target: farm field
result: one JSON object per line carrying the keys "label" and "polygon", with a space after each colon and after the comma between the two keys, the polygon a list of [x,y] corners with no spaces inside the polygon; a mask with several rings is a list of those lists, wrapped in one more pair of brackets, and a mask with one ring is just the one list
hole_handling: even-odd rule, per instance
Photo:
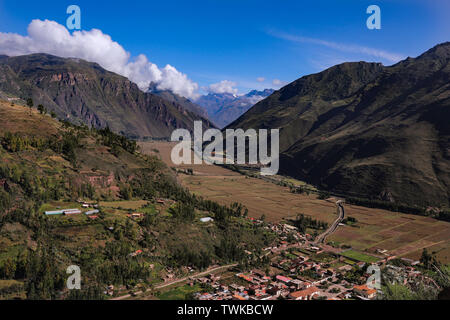
{"label": "farm field", "polygon": [[374,263],[380,260],[375,257],[362,253],[352,250],[347,250],[349,251],[342,252],[340,255],[349,259],[361,262],[370,263]]}
{"label": "farm field", "polygon": [[[315,195],[295,194],[289,193],[289,188],[280,186],[260,179],[247,177],[240,174],[217,166],[203,165],[191,165],[175,166],[170,159],[171,148],[176,144],[165,142],[144,142],[140,144],[142,152],[160,157],[168,166],[183,170],[188,168],[193,169],[194,175],[178,174],[178,181],[192,192],[223,204],[230,204],[234,202],[240,202],[248,208],[250,217],[259,218],[264,214],[267,221],[276,222],[295,217],[298,213],[302,213],[331,224],[336,218],[336,212],[335,199],[321,200]],[[450,223],[426,217],[398,213],[385,210],[346,205],[346,215],[356,218],[358,222],[352,226],[342,226],[326,240],[336,243],[350,245],[353,249],[363,252],[376,253],[377,249],[386,250],[386,255],[396,255],[409,258],[418,259],[424,248],[436,253],[441,262],[450,263]]]}
{"label": "farm field", "polygon": [[202,291],[202,289],[197,285],[191,287],[188,285],[183,285],[185,286],[180,286],[169,290],[157,295],[157,298],[161,300],[187,300],[191,294]]}

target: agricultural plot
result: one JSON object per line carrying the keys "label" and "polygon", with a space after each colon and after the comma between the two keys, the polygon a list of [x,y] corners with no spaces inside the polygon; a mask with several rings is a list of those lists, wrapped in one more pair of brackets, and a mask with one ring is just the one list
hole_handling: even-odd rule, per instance
{"label": "agricultural plot", "polygon": [[[145,142],[140,145],[143,152],[159,157],[169,166],[184,170],[189,168],[193,170],[193,175],[178,174],[178,180],[192,192],[223,204],[230,204],[234,202],[240,202],[248,208],[250,217],[259,218],[264,215],[267,221],[276,222],[295,217],[299,212],[330,224],[336,219],[336,207],[333,200],[319,200],[316,195],[294,194],[290,193],[289,189],[260,179],[250,178],[220,167],[207,165],[185,166],[175,166],[170,159],[170,154],[174,144],[165,142]],[[346,215],[356,218],[358,222],[351,226],[342,226],[326,240],[328,241],[350,246],[360,252],[375,253],[379,250],[387,250],[385,255],[394,255],[415,259],[420,258],[423,248],[427,248],[432,252],[436,252],[438,258],[445,263],[450,263],[450,223],[425,217],[392,212],[385,210],[346,205]]]}
{"label": "agricultural plot", "polygon": [[187,300],[191,294],[202,291],[201,290],[201,288],[197,285],[193,286],[185,285],[186,286],[181,286],[171,290],[162,293],[158,295],[157,296],[158,299],[163,300]]}
{"label": "agricultural plot", "polygon": [[342,252],[340,255],[347,258],[352,260],[355,261],[369,263],[374,263],[380,260],[379,258],[372,256],[359,252],[352,250],[347,250],[349,251]]}

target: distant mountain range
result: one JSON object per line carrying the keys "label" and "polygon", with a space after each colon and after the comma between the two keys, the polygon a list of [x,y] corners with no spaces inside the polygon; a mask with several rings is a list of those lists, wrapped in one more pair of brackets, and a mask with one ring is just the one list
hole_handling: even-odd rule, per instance
{"label": "distant mountain range", "polygon": [[187,110],[192,112],[204,118],[208,118],[208,114],[206,110],[200,106],[194,103],[190,100],[175,93],[170,90],[158,90],[156,83],[151,83],[149,87],[147,92],[161,97],[166,100],[173,103],[180,105]]}
{"label": "distant mountain range", "polygon": [[307,76],[293,82],[259,103],[228,127],[230,128],[280,128],[281,172],[306,181],[327,190],[354,196],[426,206],[431,205],[449,206],[450,199],[450,43],[446,42],[433,48],[417,58],[409,58],[390,67],[375,63],[344,63],[317,74]]}
{"label": "distant mountain range", "polygon": [[164,138],[169,137],[174,129],[181,128],[193,129],[193,121],[202,120],[205,127],[210,127],[211,123],[202,115],[187,107],[183,101],[142,92],[137,86],[126,78],[105,70],[97,64],[88,62],[78,59],[66,59],[44,54],[34,54],[25,56],[15,57],[0,56],[0,95],[25,99],[32,97],[35,105],[42,104],[49,110],[55,112],[59,118],[68,120],[75,123],[82,123],[99,128],[108,126],[114,131],[133,138]]}
{"label": "distant mountain range", "polygon": [[245,95],[237,95],[229,93],[217,94],[219,93],[212,93],[200,97],[195,103],[204,108],[207,112],[210,119],[221,128],[229,124],[238,118],[258,102],[271,95],[275,91],[271,89],[267,89],[263,91],[254,90]]}

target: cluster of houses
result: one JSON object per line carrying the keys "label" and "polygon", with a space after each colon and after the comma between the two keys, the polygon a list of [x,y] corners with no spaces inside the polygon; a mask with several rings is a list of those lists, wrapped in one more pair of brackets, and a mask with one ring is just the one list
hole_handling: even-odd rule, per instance
{"label": "cluster of houses", "polygon": [[[325,251],[323,247],[310,242],[311,236],[302,234],[293,226],[286,224],[265,224],[266,228],[277,234],[277,239],[270,247],[264,248],[265,254],[271,257],[271,268],[270,275],[260,270],[256,269],[246,273],[239,273],[234,276],[235,280],[228,280],[226,285],[218,276],[212,276],[200,278],[194,281],[213,289],[206,292],[197,294],[195,299],[202,300],[302,300],[325,299],[331,300],[358,299],[375,299],[377,295],[377,290],[361,284],[366,282],[369,277],[368,273],[359,279],[357,283],[351,283],[345,280],[345,274],[352,270],[353,266],[341,263],[341,259],[337,254],[334,261],[321,262],[311,258],[320,254]],[[307,270],[315,275],[314,280],[309,277],[299,276]],[[329,265],[333,263],[344,266],[333,268]],[[264,222],[257,220],[251,220],[256,224]],[[356,263],[354,264],[363,267],[365,263]]]}
{"label": "cluster of houses", "polygon": [[[286,259],[283,255],[279,254],[273,258],[277,261],[272,263],[272,268],[282,272],[273,276],[257,269],[244,273],[235,274],[233,278],[222,282],[220,277],[212,275],[194,280],[190,283],[198,283],[213,289],[196,294],[195,298],[199,300],[311,300],[319,299],[324,300],[345,300],[349,299],[372,300],[382,296],[382,292],[376,289],[373,283],[367,282],[371,274],[365,273],[358,278],[350,280],[346,277],[347,272],[351,272],[355,265],[346,265],[330,269],[329,264],[313,261],[309,257],[300,255]],[[392,274],[395,282],[404,284],[415,283],[420,279],[421,283],[427,283],[427,277],[415,268],[416,261],[412,261],[409,265],[407,259],[402,259],[406,266],[400,267],[391,265],[387,259],[382,259],[377,264],[383,268],[383,272]],[[299,275],[299,271],[311,270],[315,276],[314,280]],[[430,286],[435,285],[429,278]],[[341,260],[337,257],[338,265]]]}
{"label": "cluster of houses", "polygon": [[[83,213],[82,210],[81,210],[77,208],[73,208],[75,209],[63,209],[51,211],[45,211],[45,215],[48,216],[64,215],[67,216],[78,215]],[[92,205],[87,203],[83,203],[82,206],[83,209],[91,209],[84,212],[84,214],[90,218],[90,219],[94,220],[98,218],[99,217],[95,215],[101,212],[97,209],[92,209],[94,208],[98,208],[98,205]]]}
{"label": "cluster of houses", "polygon": [[[315,258],[322,252],[327,253],[330,248],[310,242],[311,237],[298,232],[296,228],[287,224],[266,224],[267,228],[278,234],[277,241],[270,247],[265,248],[266,254],[271,256],[271,265],[270,275],[260,270],[255,269],[245,273],[239,273],[234,276],[234,280],[221,281],[220,277],[212,275],[194,280],[191,284],[196,282],[213,289],[196,294],[196,299],[201,300],[276,300],[280,299],[291,300],[312,300],[316,299],[337,300],[353,299],[372,300],[380,296],[380,292],[367,282],[371,274],[365,273],[358,278],[351,280],[347,277],[355,267],[364,268],[370,265],[356,260],[352,265],[344,263],[349,259],[345,259],[334,252],[330,256],[336,259],[324,262]],[[418,263],[413,261],[406,267],[402,268],[389,266],[389,261],[396,257],[388,257],[384,259],[380,258],[377,264],[384,267],[388,267],[398,273],[398,277],[404,283],[413,280],[421,274],[413,266]],[[305,271],[315,276],[312,277],[304,277]],[[256,224],[264,222],[257,220],[252,220]]]}
{"label": "cluster of houses", "polygon": [[342,286],[336,286],[325,289],[322,288],[323,283],[321,281],[313,282],[299,279],[295,279],[285,276],[279,275],[271,277],[266,275],[264,272],[255,269],[248,273],[240,273],[235,275],[237,279],[244,280],[249,285],[240,285],[236,283],[228,284],[221,284],[221,277],[211,275],[207,277],[200,278],[195,280],[197,283],[210,286],[213,291],[195,294],[195,298],[199,300],[281,300],[312,300],[316,299],[337,300],[349,299],[353,298],[358,299],[375,299],[377,295],[377,290],[370,288],[366,285],[356,285],[347,289]]}

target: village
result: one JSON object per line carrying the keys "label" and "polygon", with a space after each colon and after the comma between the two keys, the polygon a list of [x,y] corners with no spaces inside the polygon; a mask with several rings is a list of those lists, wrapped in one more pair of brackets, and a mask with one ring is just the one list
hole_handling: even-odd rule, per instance
{"label": "village", "polygon": [[[369,267],[373,270],[387,270],[391,276],[394,269],[395,273],[391,280],[403,284],[425,280],[431,281],[414,267],[420,262],[401,258],[402,267],[394,266],[389,263],[398,257],[388,255],[386,251],[381,253],[384,257],[369,256],[374,259],[369,263],[345,256],[346,249],[338,249],[330,246],[314,243],[309,234],[303,235],[298,232],[295,227],[288,224],[269,224],[265,227],[277,233],[279,237],[276,246],[265,248],[265,253],[270,259],[270,266],[267,270],[253,269],[247,272],[236,273],[230,278],[225,279],[220,275],[210,275],[190,280],[187,285],[191,286],[198,284],[204,288],[210,288],[204,292],[199,292],[194,295],[194,299],[201,300],[305,300],[375,300],[382,297],[380,282],[381,278],[367,272]],[[255,223],[264,223],[255,219]]]}

